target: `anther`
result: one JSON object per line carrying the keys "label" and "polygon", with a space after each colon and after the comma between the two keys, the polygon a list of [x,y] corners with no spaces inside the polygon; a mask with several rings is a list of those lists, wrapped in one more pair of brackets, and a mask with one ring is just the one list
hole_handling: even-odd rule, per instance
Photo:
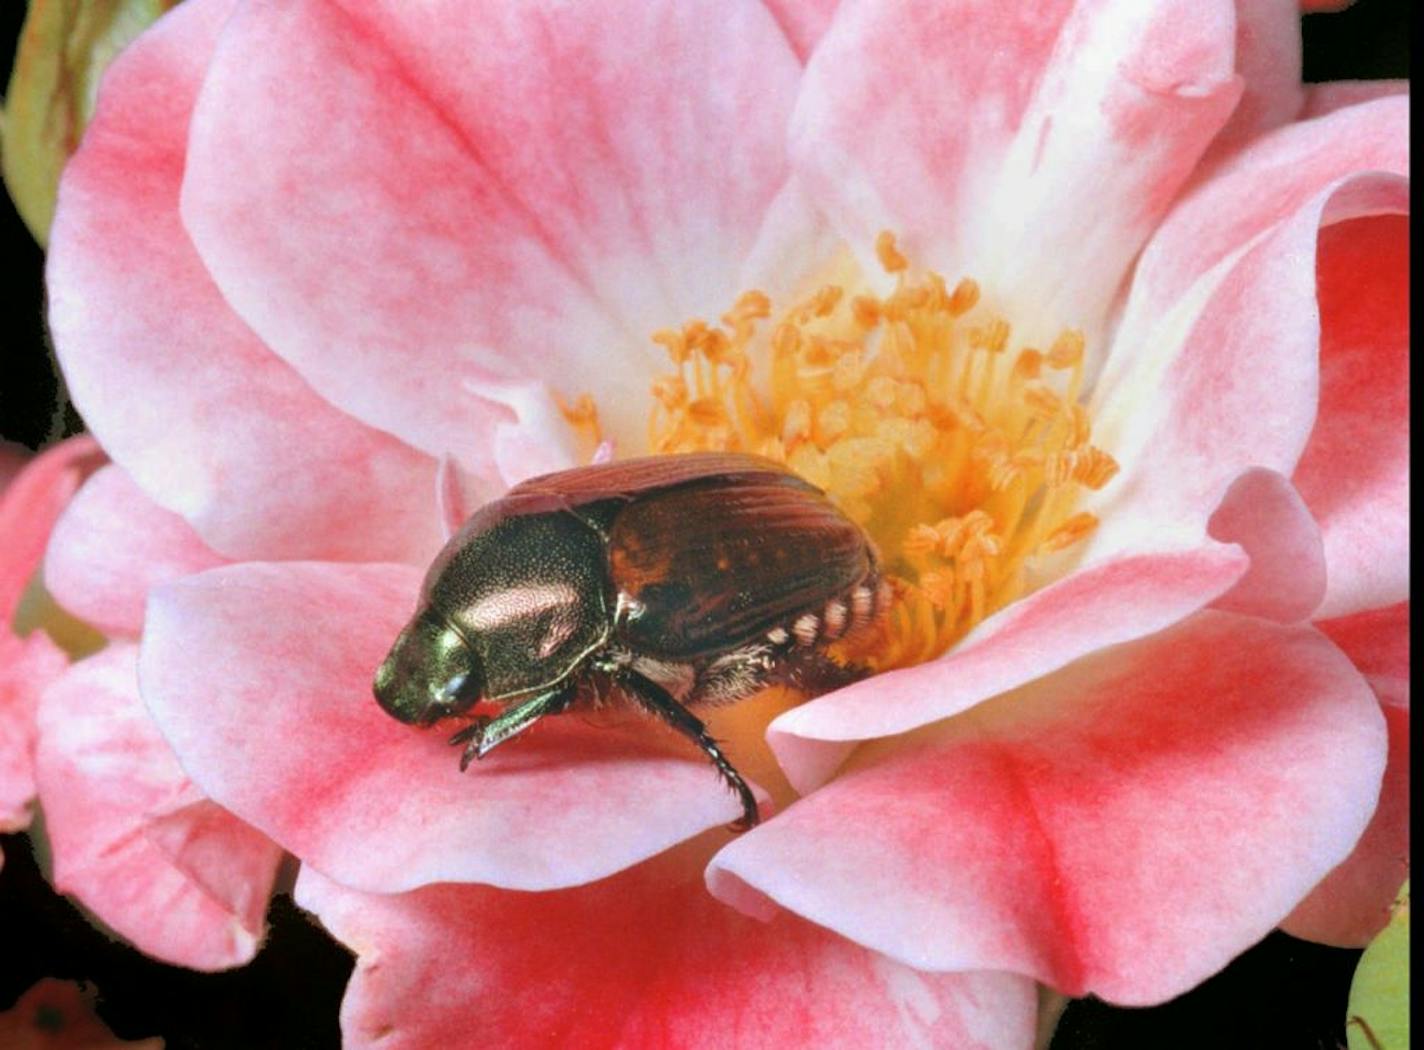
{"label": "anther", "polygon": [[883,269],[888,273],[900,273],[908,268],[908,259],[897,249],[895,238],[892,232],[887,230],[881,232],[876,239],[876,254]]}
{"label": "anther", "polygon": [[675,364],[681,365],[687,361],[690,355],[686,341],[680,331],[665,328],[655,331],[650,338],[653,342],[664,347],[668,354]]}
{"label": "anther", "polygon": [[969,278],[964,278],[956,286],[955,291],[949,296],[948,309],[951,315],[957,317],[966,313],[978,303],[980,295],[980,290],[977,282]]}
{"label": "anther", "polygon": [[1115,476],[1120,468],[1116,460],[1110,455],[1094,446],[1087,445],[1077,451],[1073,472],[1073,479],[1093,490],[1100,489]]}
{"label": "anther", "polygon": [[977,349],[984,349],[992,353],[1002,352],[1006,348],[1010,332],[1010,327],[1007,322],[1000,318],[995,318],[986,325],[972,329],[969,334],[969,345]]}
{"label": "anther", "polygon": [[652,396],[669,411],[679,408],[686,403],[688,396],[687,384],[679,375],[663,375],[655,379],[651,385]]}
{"label": "anther", "polygon": [[1080,512],[1073,515],[1048,534],[1039,546],[1039,552],[1050,553],[1062,550],[1080,541],[1095,529],[1098,523],[1096,516],[1087,512]]}
{"label": "anther", "polygon": [[1013,376],[1020,381],[1037,379],[1041,373],[1044,358],[1040,351],[1031,348],[1022,350],[1018,355],[1013,366]]}
{"label": "anther", "polygon": [[1069,329],[1060,334],[1050,349],[1047,358],[1049,365],[1055,369],[1065,369],[1073,367],[1082,360],[1085,344],[1084,336],[1080,331]]}
{"label": "anther", "polygon": [[872,329],[880,322],[881,314],[880,304],[878,300],[872,297],[862,295],[854,298],[851,304],[852,317],[859,326],[864,329]]}

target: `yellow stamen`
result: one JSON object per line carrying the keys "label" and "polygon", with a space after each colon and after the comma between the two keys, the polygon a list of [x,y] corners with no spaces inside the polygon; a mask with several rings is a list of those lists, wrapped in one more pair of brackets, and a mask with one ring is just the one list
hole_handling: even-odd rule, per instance
{"label": "yellow stamen", "polygon": [[[933,271],[916,276],[888,231],[876,240],[876,258],[896,283],[889,295],[876,296],[859,284],[830,283],[778,313],[764,292],[744,292],[715,328],[698,319],[652,335],[667,353],[674,371],[653,381],[649,439],[653,453],[714,449],[758,452],[785,463],[829,494],[875,540],[894,599],[880,626],[842,638],[832,654],[879,670],[929,659],[944,651],[986,617],[1025,593],[1037,562],[1084,539],[1098,525],[1094,515],[1074,510],[1080,491],[1107,485],[1118,469],[1111,455],[1091,444],[1091,420],[1079,401],[1086,346],[1082,332],[1064,329],[1045,351],[1015,344],[1009,319],[991,310],[973,279],[961,279],[952,289]],[[565,413],[596,426],[597,417],[580,402]],[[766,361],[764,386],[753,385],[752,360]]]}
{"label": "yellow stamen", "polygon": [[556,403],[565,419],[580,436],[582,443],[587,451],[597,448],[602,438],[597,406],[590,395],[584,394],[576,398],[571,404],[556,395]]}

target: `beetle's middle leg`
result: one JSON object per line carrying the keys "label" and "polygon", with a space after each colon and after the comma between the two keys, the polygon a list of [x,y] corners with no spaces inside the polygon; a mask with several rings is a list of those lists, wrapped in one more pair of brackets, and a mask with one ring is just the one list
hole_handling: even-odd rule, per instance
{"label": "beetle's middle leg", "polygon": [[661,686],[637,672],[624,669],[614,672],[614,680],[627,694],[647,710],[690,739],[707,754],[720,774],[738,796],[743,808],[743,817],[732,826],[736,830],[743,831],[755,826],[759,821],[757,802],[750,788],[724,755],[717,743],[710,735],[704,723],[690,712]]}
{"label": "beetle's middle leg", "polygon": [[518,703],[493,718],[479,717],[451,737],[449,741],[451,745],[465,745],[458,767],[463,773],[474,759],[483,757],[499,744],[519,734],[545,715],[556,714],[565,709],[575,696],[576,686],[572,683],[565,683],[554,689]]}

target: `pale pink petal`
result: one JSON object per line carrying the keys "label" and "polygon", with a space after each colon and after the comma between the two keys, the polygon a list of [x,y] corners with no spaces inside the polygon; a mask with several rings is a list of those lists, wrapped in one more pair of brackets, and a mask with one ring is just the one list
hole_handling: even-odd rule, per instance
{"label": "pale pink petal", "polygon": [[181,228],[177,209],[190,110],[217,32],[232,4],[201,0],[174,11],[109,67],[97,112],[63,180],[47,266],[51,327],[70,393],[92,432],[155,502],[186,517],[209,545],[233,557],[428,558],[439,545],[433,497],[434,460],[334,410],[253,335],[223,301]]}
{"label": "pale pink petal", "polygon": [[438,509],[442,525],[442,535],[447,542],[460,528],[469,516],[472,510],[459,467],[451,457],[447,455],[440,459],[436,480]]}
{"label": "pale pink petal", "polygon": [[1409,91],[1408,80],[1383,80],[1339,81],[1305,85],[1305,103],[1300,115],[1301,120],[1325,115],[1339,109],[1372,101],[1379,98],[1398,95],[1407,96]]}
{"label": "pale pink petal", "polygon": [[1301,82],[1302,68],[1300,14],[1296,0],[1236,0],[1235,68],[1244,81],[1243,93],[1230,119],[1212,144],[1210,157],[1220,157],[1253,137],[1296,118],[1304,102],[1305,90]]}
{"label": "pale pink petal", "polygon": [[1321,316],[1321,385],[1319,415],[1293,479],[1322,528],[1329,579],[1320,617],[1334,617],[1398,602],[1407,597],[1409,584],[1410,523],[1409,504],[1410,445],[1409,348],[1409,217],[1402,214],[1342,222],[1321,232],[1318,254],[1318,291]]}
{"label": "pale pink petal", "polygon": [[710,887],[721,898],[763,913],[771,901],[903,962],[926,970],[1005,970],[1032,976],[1069,995],[1093,994],[1128,1006],[1162,1001],[1199,983],[1269,931],[1351,849],[1371,817],[1385,763],[1386,733],[1376,700],[1347,659],[1315,629],[1208,611],[1174,629],[1105,652],[913,737],[867,745],[846,773],[722,850],[709,868]]}
{"label": "pale pink petal", "polygon": [[1407,602],[1358,613],[1346,617],[1321,621],[1316,625],[1348,654],[1384,704],[1408,708],[1410,671],[1409,606]]}
{"label": "pale pink petal", "polygon": [[803,794],[823,783],[850,750],[849,742],[894,735],[958,714],[992,697],[1036,679],[1100,649],[1142,637],[1177,623],[1228,590],[1247,569],[1247,558],[1231,546],[1219,545],[1188,551],[1128,555],[1073,574],[1018,601],[990,619],[945,656],[933,662],[868,679],[792,709],[772,722],[767,739],[792,784]]}
{"label": "pale pink petal", "polygon": [[74,896],[104,923],[149,955],[193,969],[218,970],[250,961],[262,936],[266,904],[281,855],[278,847],[252,828],[198,796],[147,713],[138,695],[135,646],[118,643],[76,665],[46,692],[40,711],[37,762],[39,794],[54,858],[53,879],[57,890]]}
{"label": "pale pink petal", "polygon": [[639,448],[646,420],[626,407],[644,401],[652,365],[665,359],[649,338],[655,329],[726,310],[739,290],[737,274],[789,172],[781,143],[801,65],[768,11],[754,0],[698,0],[658,6],[635,0],[582,4],[447,0],[425,4],[301,2],[245,6],[228,26],[211,66],[195,120],[182,206],[189,230],[228,299],[259,333],[335,404],[433,454],[453,453],[466,466],[481,452],[480,406],[464,384],[502,402],[501,382],[539,377],[567,396],[597,393],[612,437]]}
{"label": "pale pink petal", "polygon": [[1051,337],[1062,324],[1096,330],[1130,263],[1238,99],[1242,85],[1233,71],[1236,20],[1231,3],[1194,0],[1154,4],[1130,0],[983,5],[915,0],[876,0],[842,8],[810,60],[792,126],[792,154],[800,172],[853,246],[866,249],[882,227],[895,230],[911,256],[956,278],[966,271],[993,293],[1025,338]]}
{"label": "pale pink petal", "polygon": [[1212,604],[1214,608],[1291,623],[1307,620],[1318,607],[1326,589],[1326,567],[1320,532],[1300,495],[1286,479],[1271,470],[1252,469],[1236,478],[1207,524],[1210,536],[1222,542],[1239,544],[1250,558],[1250,569],[1234,586]]}
{"label": "pale pink petal", "polygon": [[1407,181],[1394,174],[1363,174],[1327,186],[1292,215],[1201,279],[1185,298],[1144,329],[1127,320],[1117,338],[1109,368],[1093,398],[1094,440],[1113,453],[1123,470],[1113,482],[1084,502],[1102,521],[1083,549],[1084,559],[1146,543],[1193,542],[1242,472],[1258,466],[1291,477],[1315,425],[1319,392],[1320,321],[1316,303],[1316,248],[1322,226],[1360,214],[1397,210],[1407,204]]}
{"label": "pale pink petal", "polygon": [[349,891],[303,867],[296,889],[297,902],[317,913],[330,932],[357,951],[357,964],[342,1007],[344,1046],[393,1049],[439,1046],[645,1048],[922,1047],[952,1047],[958,1050],[1027,1050],[1033,1043],[1035,995],[1031,982],[1006,974],[923,975],[786,914],[767,924],[742,916],[708,895],[696,874],[675,858],[662,858],[594,884],[553,893],[532,894],[469,886],[431,886],[406,894],[373,896]]}
{"label": "pale pink petal", "polygon": [[549,889],[598,879],[741,814],[739,807],[705,758],[666,729],[638,718],[621,729],[597,727],[574,715],[550,718],[462,774],[447,739],[454,725],[425,729],[400,724],[381,710],[371,694],[373,673],[412,610],[421,576],[408,567],[248,563],[210,571],[158,588],[147,609],[142,664],[145,698],[161,728],[202,791],[318,869],[349,886],[385,893],[437,881],[477,881],[526,889]]}
{"label": "pale pink petal", "polygon": [[1118,342],[1128,358],[1139,354],[1153,327],[1190,296],[1194,285],[1269,229],[1296,215],[1314,198],[1353,174],[1372,170],[1408,174],[1408,97],[1392,96],[1284,127],[1240,152],[1172,210],[1145,249],[1135,271],[1131,295]]}
{"label": "pale pink petal", "polygon": [[804,60],[813,50],[829,26],[841,0],[765,0],[767,6],[800,57]]}
{"label": "pale pink petal", "polygon": [[1409,659],[1408,604],[1402,604],[1320,623],[1318,627],[1349,655],[1381,701],[1390,736],[1388,763],[1376,813],[1351,855],[1328,875],[1281,925],[1295,936],[1342,946],[1363,946],[1387,923],[1395,895],[1409,875],[1410,758]]}
{"label": "pale pink petal", "polygon": [[67,657],[43,630],[36,630],[24,639],[11,636],[6,628],[0,639],[0,831],[9,832],[27,828],[31,819],[31,805],[35,796],[35,768],[36,714],[43,691],[63,673],[69,662]]}
{"label": "pale pink petal", "polygon": [[154,504],[119,465],[109,465],[90,477],[56,524],[45,559],[45,587],[65,609],[111,636],[139,636],[148,590],[159,583],[221,564],[225,560],[207,547],[182,518]]}
{"label": "pale pink petal", "polygon": [[4,546],[0,550],[0,632],[8,634],[22,595],[39,566],[55,522],[80,485],[84,475],[102,462],[102,454],[92,437],[79,436],[57,444],[31,460],[5,488],[0,498],[0,536],[4,536]]}
{"label": "pale pink petal", "polygon": [[1183,528],[1192,536],[1242,470],[1258,465],[1291,476],[1314,424],[1319,392],[1320,327],[1315,263],[1320,226],[1359,216],[1407,211],[1407,98],[1392,96],[1281,129],[1240,153],[1175,209],[1144,251],[1110,359],[1094,393],[1095,439],[1111,450],[1124,469],[1095,507],[1105,522],[1084,553]]}

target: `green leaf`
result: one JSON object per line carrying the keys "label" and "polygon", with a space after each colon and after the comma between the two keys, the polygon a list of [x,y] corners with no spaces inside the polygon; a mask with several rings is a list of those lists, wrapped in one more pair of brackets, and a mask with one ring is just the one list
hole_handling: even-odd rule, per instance
{"label": "green leaf", "polygon": [[1395,902],[1390,922],[1371,943],[1360,959],[1350,993],[1347,1016],[1347,1036],[1350,1050],[1406,1050],[1409,1046],[1409,887],[1407,880]]}
{"label": "green leaf", "polygon": [[92,113],[102,72],[117,53],[178,0],[31,0],[5,99],[0,137],[0,172],[20,214],[36,239],[44,245],[53,214],[60,171],[76,147]]}

